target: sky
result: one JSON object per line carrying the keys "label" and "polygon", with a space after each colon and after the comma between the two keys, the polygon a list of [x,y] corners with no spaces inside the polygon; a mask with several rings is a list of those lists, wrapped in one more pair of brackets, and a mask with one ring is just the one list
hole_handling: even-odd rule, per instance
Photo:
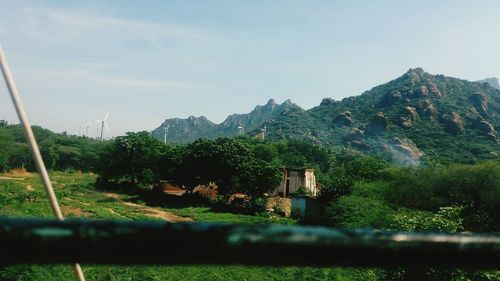
{"label": "sky", "polygon": [[[491,77],[500,77],[500,1],[421,0],[365,1],[268,0],[228,1],[217,0],[141,1],[87,1],[1,0],[0,5],[0,43],[6,54],[31,123],[59,132],[70,130],[78,135],[79,125],[101,118],[109,111],[107,136],[121,135],[128,131],[152,130],[168,118],[205,115],[212,122],[221,123],[229,114],[250,112],[255,106],[273,98],[280,103],[288,99],[306,109],[316,106],[326,97],[338,100],[356,95],[400,76],[410,68],[421,67],[429,73],[457,77],[473,81]],[[0,83],[0,119],[19,123],[2,79]],[[97,125],[93,123],[89,136],[97,135]]]}

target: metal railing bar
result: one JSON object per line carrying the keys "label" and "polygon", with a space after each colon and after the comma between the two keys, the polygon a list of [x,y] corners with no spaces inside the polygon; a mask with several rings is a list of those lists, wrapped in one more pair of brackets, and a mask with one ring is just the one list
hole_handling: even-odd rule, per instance
{"label": "metal railing bar", "polygon": [[350,230],[321,227],[280,226],[276,225],[244,225],[201,223],[172,223],[155,221],[66,220],[62,221],[37,219],[0,218],[0,264],[41,263],[63,263],[79,261],[96,264],[161,264],[168,265],[191,264],[233,264],[277,266],[340,266],[383,267],[445,267],[483,269],[498,269],[500,265],[500,236],[491,234],[462,233],[458,234],[440,233],[395,232],[361,229]]}

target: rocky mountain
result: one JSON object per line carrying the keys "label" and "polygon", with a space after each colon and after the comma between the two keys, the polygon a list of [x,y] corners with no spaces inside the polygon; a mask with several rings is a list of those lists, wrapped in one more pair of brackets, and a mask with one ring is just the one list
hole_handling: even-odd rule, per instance
{"label": "rocky mountain", "polygon": [[494,88],[498,81],[493,79],[485,81],[472,82],[442,75],[431,75],[419,67],[408,71],[396,79],[365,92],[358,96],[345,98],[339,101],[328,98],[323,99],[319,106],[306,110],[288,101],[280,105],[271,100],[264,106],[258,106],[249,114],[236,114],[229,116],[222,124],[214,124],[203,117],[183,119],[167,119],[153,134],[163,140],[163,127],[169,126],[167,138],[173,142],[186,142],[202,137],[233,136],[239,134],[238,126],[245,126],[245,133],[253,136],[258,135],[266,125],[268,139],[303,139],[323,146],[345,148],[383,156],[403,165],[420,163],[421,161],[460,162],[464,163],[499,157],[500,153],[499,139],[497,133],[500,128],[500,90]]}
{"label": "rocky mountain", "polygon": [[498,78],[488,78],[475,82],[482,83],[486,83],[490,85],[492,87],[496,89],[500,90],[500,84]]}
{"label": "rocky mountain", "polygon": [[274,99],[270,99],[265,105],[257,105],[251,113],[243,114],[233,114],[227,117],[222,123],[218,124],[213,123],[203,116],[199,117],[190,116],[186,119],[172,118],[174,119],[167,119],[157,128],[153,132],[153,136],[163,140],[165,135],[165,128],[167,128],[167,141],[173,143],[183,143],[192,141],[201,138],[213,138],[227,136],[235,136],[243,132],[261,131],[265,123],[273,119],[290,111],[305,111],[289,100],[277,105]]}
{"label": "rocky mountain", "polygon": [[319,106],[303,112],[296,112],[294,116],[283,116],[267,122],[267,135],[273,139],[306,139],[319,144],[344,147],[387,156],[398,163],[405,164],[418,163],[422,160],[448,162],[473,162],[477,160],[499,157],[500,151],[497,134],[500,124],[500,91],[485,83],[471,82],[442,75],[432,75],[419,68],[411,69],[400,77],[363,93],[359,96],[349,97],[339,101],[327,98],[323,100]]}

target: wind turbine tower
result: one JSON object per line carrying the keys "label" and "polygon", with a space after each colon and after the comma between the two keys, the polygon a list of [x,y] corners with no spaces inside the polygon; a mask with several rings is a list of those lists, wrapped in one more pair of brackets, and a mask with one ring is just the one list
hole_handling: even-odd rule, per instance
{"label": "wind turbine tower", "polygon": [[266,136],[267,129],[266,124],[262,130],[261,128],[262,132],[262,139],[265,140],[265,136]]}
{"label": "wind turbine tower", "polygon": [[109,128],[106,121],[109,115],[109,112],[107,112],[107,113],[103,120],[95,120],[96,123],[101,123],[101,127],[100,138],[102,142],[103,140],[103,131],[105,126],[108,131],[109,131]]}
{"label": "wind turbine tower", "polygon": [[82,123],[82,127],[86,128],[85,129],[84,137],[85,135],[87,138],[88,134],[89,128],[91,125],[91,121],[87,122],[89,123],[83,124]]}
{"label": "wind turbine tower", "polygon": [[238,125],[239,133],[240,135],[244,134],[244,125],[240,125],[239,127]]}
{"label": "wind turbine tower", "polygon": [[170,125],[166,125],[168,126],[164,127],[164,144],[168,143],[167,142],[167,135]]}

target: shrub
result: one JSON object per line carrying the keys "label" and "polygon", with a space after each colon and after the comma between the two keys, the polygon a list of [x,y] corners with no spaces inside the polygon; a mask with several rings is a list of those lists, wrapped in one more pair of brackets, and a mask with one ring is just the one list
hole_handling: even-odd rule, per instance
{"label": "shrub", "polygon": [[310,195],[311,195],[311,194],[310,190],[303,186],[300,186],[293,194],[292,192],[292,196],[293,196]]}
{"label": "shrub", "polygon": [[368,227],[383,228],[388,225],[388,217],[392,212],[391,208],[383,201],[375,198],[367,198],[354,195],[341,197],[337,200],[330,203],[326,209],[325,215],[327,216],[330,224],[341,227],[355,228],[358,227]]}
{"label": "shrub", "polygon": [[341,196],[348,195],[352,193],[352,189],[355,182],[350,178],[346,177],[330,177],[325,179],[322,185],[318,199],[319,199],[320,203],[324,204],[324,205],[329,203],[337,199]]}

